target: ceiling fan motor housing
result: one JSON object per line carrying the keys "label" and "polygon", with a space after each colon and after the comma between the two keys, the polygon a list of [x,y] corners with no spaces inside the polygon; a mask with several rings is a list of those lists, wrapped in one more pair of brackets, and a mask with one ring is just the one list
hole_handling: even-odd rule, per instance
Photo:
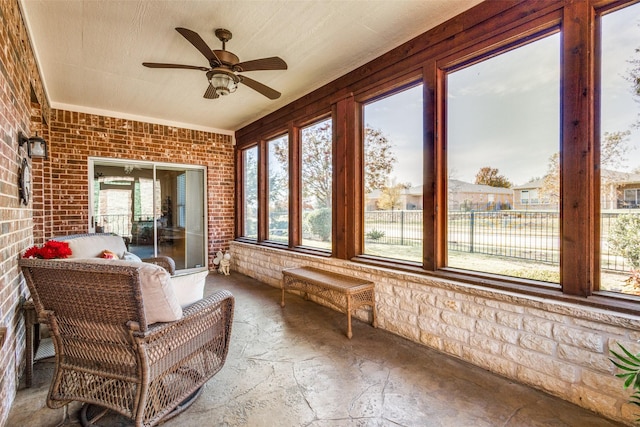
{"label": "ceiling fan motor housing", "polygon": [[228,51],[224,50],[213,50],[213,51],[222,64],[221,65],[232,67],[236,64],[239,63],[239,57],[234,54]]}

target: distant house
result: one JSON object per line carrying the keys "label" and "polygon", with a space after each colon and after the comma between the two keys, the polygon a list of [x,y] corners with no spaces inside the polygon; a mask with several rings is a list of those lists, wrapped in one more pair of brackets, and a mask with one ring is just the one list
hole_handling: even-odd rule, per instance
{"label": "distant house", "polygon": [[[423,186],[417,186],[402,189],[398,203],[397,210],[423,210]],[[365,209],[368,211],[379,210],[378,206],[378,202],[380,199],[382,194],[382,190],[377,189],[365,195]]]}
{"label": "distant house", "polygon": [[514,210],[557,210],[559,205],[555,202],[552,202],[549,197],[542,194],[541,189],[543,185],[544,178],[533,180],[525,184],[513,187]]}
{"label": "distant house", "polygon": [[[602,170],[601,175],[601,210],[617,209],[640,208],[640,174],[631,173],[606,170]],[[544,179],[533,180],[525,184],[513,187],[514,209],[519,210],[557,210],[558,206],[556,202],[551,201],[549,197],[542,194],[541,190]]]}
{"label": "distant house", "polygon": [[601,170],[601,207],[603,210],[608,209],[619,209],[640,208],[640,174],[614,171],[608,170]]}
{"label": "distant house", "polygon": [[511,209],[513,205],[513,192],[510,188],[496,187],[478,184],[475,184],[453,179],[448,180],[448,206],[449,210],[490,210]]}
{"label": "distant house", "polygon": [[[448,186],[449,192],[449,198],[448,202],[450,210],[481,210],[510,209],[513,205],[513,194],[511,189],[505,188],[493,187],[486,185],[479,185],[457,180],[449,180]],[[423,210],[423,186],[416,186],[402,190],[397,210]],[[382,194],[382,190],[375,190],[370,193],[365,195],[365,209],[369,211],[374,210],[378,210],[378,202]]]}

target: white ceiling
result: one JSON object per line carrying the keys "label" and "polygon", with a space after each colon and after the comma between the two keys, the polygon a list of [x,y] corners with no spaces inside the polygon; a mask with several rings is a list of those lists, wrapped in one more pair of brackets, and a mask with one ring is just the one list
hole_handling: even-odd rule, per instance
{"label": "white ceiling", "polygon": [[[481,0],[341,0],[337,1],[285,0],[186,1],[177,0],[20,0],[51,106],[55,108],[99,114],[204,130],[232,132],[322,86],[471,7]],[[176,31],[174,27],[185,27],[198,33],[212,49],[221,49],[221,42],[212,34],[216,28],[226,28],[234,34],[226,47],[243,61],[278,55],[288,63],[287,71],[253,71],[245,74],[283,93],[279,99],[272,101],[242,84],[234,94],[216,99],[203,99],[208,84],[204,71],[176,69],[152,69],[141,66],[141,62],[159,62],[200,66],[209,66],[204,56]]]}

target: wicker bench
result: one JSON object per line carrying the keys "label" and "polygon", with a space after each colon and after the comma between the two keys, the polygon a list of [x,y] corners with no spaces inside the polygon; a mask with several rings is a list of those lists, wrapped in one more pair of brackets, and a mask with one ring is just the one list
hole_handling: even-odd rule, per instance
{"label": "wicker bench", "polygon": [[282,296],[281,307],[285,307],[285,290],[298,290],[303,292],[306,299],[311,294],[330,303],[348,315],[347,337],[352,339],[351,313],[363,306],[370,306],[372,313],[372,325],[376,328],[375,299],[373,282],[322,270],[312,267],[301,267],[283,270]]}

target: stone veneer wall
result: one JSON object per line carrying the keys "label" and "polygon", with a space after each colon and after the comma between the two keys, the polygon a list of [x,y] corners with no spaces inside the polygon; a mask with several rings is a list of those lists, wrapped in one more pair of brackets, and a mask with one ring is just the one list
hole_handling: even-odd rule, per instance
{"label": "stone veneer wall", "polygon": [[504,291],[492,290],[478,286],[336,259],[303,254],[240,242],[231,242],[232,270],[257,279],[275,287],[280,287],[282,269],[308,265],[375,281],[378,327],[471,363],[503,376],[534,387],[610,418],[631,425],[637,417],[637,409],[627,403],[628,392],[623,391],[621,380],[614,376],[614,369],[607,355],[618,341],[635,352],[640,351],[637,341],[640,337],[640,318],[634,316]]}

